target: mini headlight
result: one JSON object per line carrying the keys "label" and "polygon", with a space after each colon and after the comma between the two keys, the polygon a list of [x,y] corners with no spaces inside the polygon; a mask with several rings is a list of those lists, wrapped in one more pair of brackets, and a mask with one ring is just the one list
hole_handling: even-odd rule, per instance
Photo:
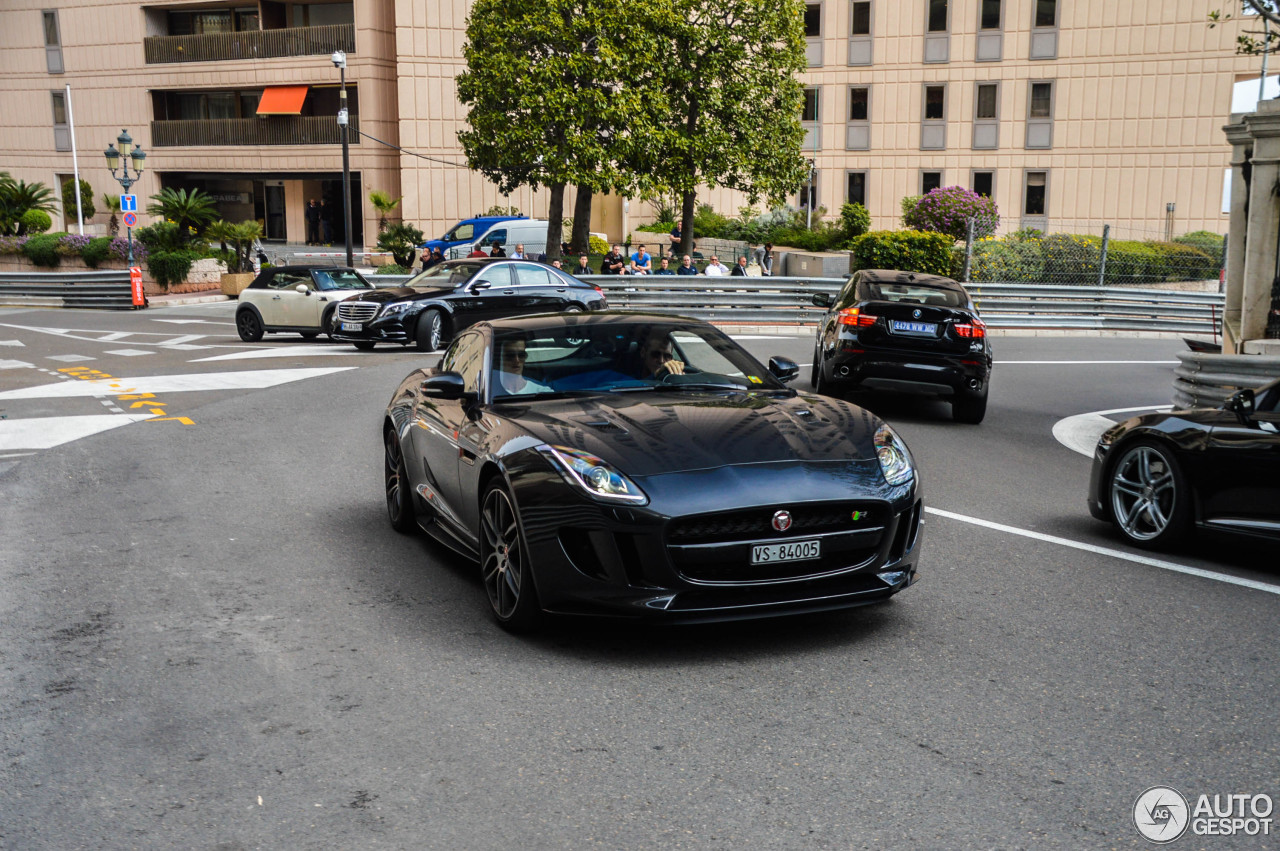
{"label": "mini headlight", "polygon": [[542,445],[537,448],[559,469],[566,480],[593,497],[639,504],[647,503],[647,497],[635,484],[609,464],[598,457],[584,451],[562,446]]}
{"label": "mini headlight", "polygon": [[878,460],[885,478],[890,485],[900,485],[911,481],[914,476],[913,464],[909,451],[895,431],[887,424],[882,424],[875,433],[874,442]]}
{"label": "mini headlight", "polygon": [[385,306],[382,311],[383,316],[401,313],[413,306],[414,302],[394,302]]}

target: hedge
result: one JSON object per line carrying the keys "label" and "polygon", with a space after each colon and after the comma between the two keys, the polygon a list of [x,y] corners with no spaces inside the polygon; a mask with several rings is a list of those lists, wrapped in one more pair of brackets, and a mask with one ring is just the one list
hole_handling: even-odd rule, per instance
{"label": "hedge", "polygon": [[893,269],[948,276],[952,275],[952,256],[951,251],[954,240],[942,233],[909,230],[905,231],[873,231],[854,238],[851,243],[852,257],[852,271],[871,268]]}
{"label": "hedge", "polygon": [[149,270],[153,278],[160,284],[166,287],[184,282],[193,263],[201,257],[197,252],[184,250],[174,251],[155,251],[150,254],[147,261]]}

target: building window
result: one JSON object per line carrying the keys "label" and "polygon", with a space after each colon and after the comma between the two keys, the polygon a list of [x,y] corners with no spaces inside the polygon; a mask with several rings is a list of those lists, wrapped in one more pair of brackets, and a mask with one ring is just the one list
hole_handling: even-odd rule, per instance
{"label": "building window", "polygon": [[1035,27],[1057,27],[1057,4],[1056,0],[1036,0],[1035,13]]}
{"label": "building window", "polygon": [[972,175],[972,190],[977,194],[989,198],[994,196],[994,186],[995,172],[988,170],[975,170]]}
{"label": "building window", "polygon": [[47,69],[48,73],[63,73],[64,69],[60,37],[58,14],[56,10],[44,10],[42,14],[43,31]]}
{"label": "building window", "polygon": [[[173,10],[167,11],[167,34],[172,35],[196,35],[222,33],[240,31],[255,31],[260,29],[259,15],[256,7],[243,7],[231,9],[214,9],[189,11]],[[294,6],[295,16],[300,7]]]}
{"label": "building window", "polygon": [[983,62],[1000,61],[1003,57],[1003,0],[981,0],[979,7],[979,18],[975,44],[975,61]]}
{"label": "building window", "polygon": [[873,61],[872,14],[872,0],[853,0],[851,7],[851,28],[849,42],[848,65],[853,66],[871,65]]}
{"label": "building window", "polygon": [[806,88],[804,91],[804,97],[801,120],[805,122],[817,122],[819,119],[819,88]]}
{"label": "building window", "polygon": [[870,150],[870,135],[869,108],[870,88],[865,86],[849,87],[848,113],[846,135],[846,150]]}
{"label": "building window", "polygon": [[65,92],[57,91],[51,93],[55,151],[71,151],[70,131]]}
{"label": "building window", "polygon": [[1039,59],[1053,59],[1057,57],[1058,32],[1058,3],[1054,0],[1036,0],[1034,7],[1033,27],[1031,37],[1029,58],[1034,60]]}
{"label": "building window", "polygon": [[867,207],[867,185],[868,171],[848,171],[847,176],[847,185],[846,202],[860,204]]}
{"label": "building window", "polygon": [[1002,0],[981,0],[979,28],[983,30],[999,30],[1002,26],[1001,16],[1002,10]]}
{"label": "building window", "polygon": [[809,173],[809,178],[804,182],[798,195],[798,207],[802,210],[816,210],[818,203],[817,192],[818,172],[812,169]]}
{"label": "building window", "polygon": [[946,32],[948,28],[948,0],[928,0],[928,16],[927,31],[933,33],[942,32]]}
{"label": "building window", "polygon": [[803,149],[807,151],[814,151],[820,149],[821,145],[819,118],[820,114],[819,106],[820,98],[820,87],[813,87],[804,89],[804,98],[801,118],[805,135],[803,142]]}
{"label": "building window", "polygon": [[944,63],[949,61],[950,34],[949,29],[949,5],[947,0],[927,0],[927,17],[923,60],[927,63]]}
{"label": "building window", "polygon": [[945,84],[926,84],[924,88],[924,106],[921,130],[921,150],[942,150],[946,148],[945,95]]}
{"label": "building window", "polygon": [[806,54],[808,67],[817,67],[823,65],[822,22],[822,15],[823,7],[821,3],[807,3],[805,7],[804,20],[806,43]]}
{"label": "building window", "polygon": [[869,89],[865,87],[851,87],[849,105],[849,121],[864,121],[869,119]]}
{"label": "building window", "polygon": [[1030,83],[1025,147],[1031,149],[1047,149],[1052,147],[1053,110],[1053,81],[1041,81]]}
{"label": "building window", "polygon": [[999,84],[994,82],[981,82],[976,84],[972,148],[980,150],[992,150],[998,148],[999,140]]}
{"label": "building window", "polygon": [[1047,172],[1041,171],[1027,171],[1025,180],[1023,215],[1028,217],[1035,216],[1042,216],[1046,215],[1047,185]]}
{"label": "building window", "polygon": [[943,172],[939,170],[922,170],[920,173],[920,194],[924,195],[933,190],[941,187],[943,179]]}
{"label": "building window", "polygon": [[925,107],[924,116],[925,120],[944,119],[945,107],[945,85],[926,85],[925,90]]}

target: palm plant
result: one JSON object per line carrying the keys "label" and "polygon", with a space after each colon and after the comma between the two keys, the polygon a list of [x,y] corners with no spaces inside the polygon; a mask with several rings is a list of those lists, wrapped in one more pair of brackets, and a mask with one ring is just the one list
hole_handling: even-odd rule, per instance
{"label": "palm plant", "polygon": [[22,180],[14,181],[8,173],[0,173],[0,231],[10,233],[20,227],[19,223],[24,213],[30,210],[37,210],[47,213],[53,213],[56,209],[55,195],[44,183],[34,182],[29,184]]}
{"label": "palm plant", "polygon": [[371,203],[379,213],[379,233],[385,232],[388,226],[388,216],[394,212],[395,208],[399,206],[403,196],[392,199],[389,193],[379,190],[373,190],[368,194]]}
{"label": "palm plant", "polygon": [[147,208],[148,213],[173,222],[178,226],[179,240],[183,243],[189,242],[192,234],[202,232],[203,228],[216,219],[217,213],[212,197],[198,189],[193,189],[189,192],[184,189],[165,188],[155,195],[151,196],[152,203]]}
{"label": "palm plant", "polygon": [[109,216],[108,228],[110,236],[114,238],[119,235],[120,223],[119,215],[121,211],[121,206],[119,196],[111,193],[104,193],[101,199],[104,207]]}
{"label": "palm plant", "polygon": [[220,251],[225,252],[228,250],[228,242],[234,242],[233,230],[235,226],[224,220],[219,219],[208,225],[205,230],[205,238],[211,242],[218,242]]}
{"label": "palm plant", "polygon": [[261,224],[255,220],[247,220],[234,226],[223,222],[226,226],[227,241],[232,243],[237,259],[235,272],[248,272],[253,270],[251,255],[254,243],[261,238],[264,232]]}

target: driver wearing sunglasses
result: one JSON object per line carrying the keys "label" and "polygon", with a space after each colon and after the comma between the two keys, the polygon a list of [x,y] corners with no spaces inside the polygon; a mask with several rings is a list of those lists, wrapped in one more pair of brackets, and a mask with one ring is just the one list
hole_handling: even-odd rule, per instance
{"label": "driver wearing sunglasses", "polygon": [[675,358],[672,341],[668,335],[654,330],[641,345],[640,352],[642,363],[642,377],[648,379],[662,379],[669,375],[684,375],[685,364]]}
{"label": "driver wearing sunglasses", "polygon": [[526,340],[518,338],[499,342],[499,353],[493,369],[495,396],[527,394],[553,391],[551,387],[523,375],[528,355]]}

